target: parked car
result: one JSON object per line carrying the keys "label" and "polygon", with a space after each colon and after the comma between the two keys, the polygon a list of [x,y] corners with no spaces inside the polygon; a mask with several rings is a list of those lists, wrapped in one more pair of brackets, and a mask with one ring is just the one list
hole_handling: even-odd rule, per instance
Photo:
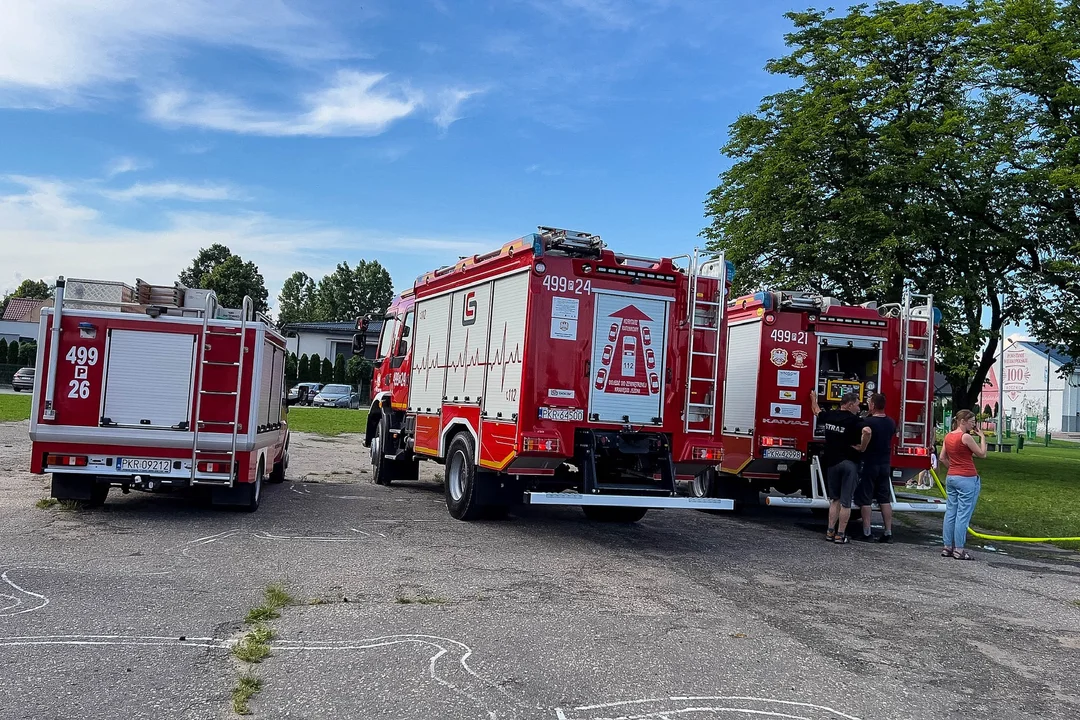
{"label": "parked car", "polygon": [[340,384],[328,384],[313,398],[313,407],[329,407],[359,409],[360,405],[360,398],[358,393],[353,390],[351,386]]}
{"label": "parked car", "polygon": [[32,391],[34,386],[35,368],[30,367],[28,368],[22,368],[16,371],[12,379],[12,384],[13,390],[18,391],[27,390]]}
{"label": "parked car", "polygon": [[322,383],[312,382],[303,382],[296,385],[290,389],[286,397],[286,405],[311,405],[315,397],[323,387]]}

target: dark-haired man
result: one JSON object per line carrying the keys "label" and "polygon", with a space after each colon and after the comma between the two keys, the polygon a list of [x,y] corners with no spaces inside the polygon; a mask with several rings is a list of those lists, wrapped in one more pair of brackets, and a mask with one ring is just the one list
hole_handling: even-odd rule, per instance
{"label": "dark-haired man", "polygon": [[842,395],[840,409],[823,411],[818,404],[816,392],[811,392],[811,409],[824,433],[824,442],[823,460],[827,493],[830,501],[828,527],[825,539],[843,545],[850,541],[846,533],[854,493],[859,481],[859,464],[860,456],[870,438],[870,429],[864,426],[859,416],[860,398],[858,393],[850,392]]}
{"label": "dark-haired man", "polygon": [[869,399],[870,415],[863,420],[863,425],[871,430],[870,439],[862,456],[862,473],[855,503],[860,506],[862,525],[862,540],[872,540],[871,524],[872,502],[877,500],[883,519],[885,530],[879,541],[887,543],[892,541],[891,472],[892,439],[896,431],[896,423],[885,415],[886,399],[882,393],[874,393]]}

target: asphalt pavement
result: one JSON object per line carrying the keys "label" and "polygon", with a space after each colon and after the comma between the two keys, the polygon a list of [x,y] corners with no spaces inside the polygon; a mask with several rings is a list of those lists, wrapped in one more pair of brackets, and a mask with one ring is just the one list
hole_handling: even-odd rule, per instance
{"label": "asphalt pavement", "polygon": [[818,519],[808,513],[762,509],[735,516],[686,511],[653,512],[629,526],[589,523],[577,508],[526,508],[501,521],[461,523],[447,515],[436,468],[423,482],[374,487],[358,440],[296,437],[287,483],[268,487],[256,514],[217,511],[180,496],[113,493],[103,510],[37,509],[35,502],[49,493],[43,480],[27,473],[26,423],[0,427],[0,718],[231,718],[230,696],[241,668],[229,652],[266,585],[283,581],[297,601],[273,621],[272,655],[255,667],[263,688],[250,702],[255,718],[545,718],[556,720],[715,718],[1074,718],[1080,715],[1080,565],[1073,554],[1033,548],[1020,555],[979,551],[975,563],[939,557],[931,521],[904,521],[893,544],[827,545]]}

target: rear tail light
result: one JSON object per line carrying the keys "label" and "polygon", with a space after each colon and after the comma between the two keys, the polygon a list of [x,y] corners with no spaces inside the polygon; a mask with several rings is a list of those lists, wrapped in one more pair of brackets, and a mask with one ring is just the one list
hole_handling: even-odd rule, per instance
{"label": "rear tail light", "polygon": [[695,447],[692,448],[692,459],[697,460],[719,461],[722,460],[722,450],[717,448],[707,447]]}
{"label": "rear tail light", "polygon": [[914,447],[912,448],[897,448],[896,453],[898,455],[922,457],[925,457],[929,455],[928,449],[924,447]]}
{"label": "rear tail light", "polygon": [[229,471],[229,461],[199,461],[197,464],[197,471],[199,472],[211,474],[227,474]]}
{"label": "rear tail light", "polygon": [[84,467],[88,465],[88,460],[87,456],[62,455],[56,454],[48,454],[46,460],[46,465],[51,466],[67,466]]}
{"label": "rear tail light", "polygon": [[551,438],[547,437],[535,437],[525,436],[522,442],[522,452],[552,453],[559,453],[561,450],[561,443],[558,437]]}
{"label": "rear tail light", "polygon": [[785,448],[795,448],[797,445],[795,438],[784,438],[764,436],[760,438],[760,443],[762,447]]}

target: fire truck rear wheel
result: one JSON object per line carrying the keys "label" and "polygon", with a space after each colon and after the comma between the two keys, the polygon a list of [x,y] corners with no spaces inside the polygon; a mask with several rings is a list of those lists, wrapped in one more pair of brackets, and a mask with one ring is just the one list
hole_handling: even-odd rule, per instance
{"label": "fire truck rear wheel", "polygon": [[242,508],[248,512],[253,512],[258,509],[261,496],[261,492],[265,471],[264,461],[260,460],[254,482],[246,484],[247,492],[247,500]]}
{"label": "fire truck rear wheel", "polygon": [[599,522],[630,523],[643,519],[649,508],[593,506],[586,505],[581,507],[588,520]]}
{"label": "fire truck rear wheel", "polygon": [[445,484],[444,489],[447,508],[453,518],[464,521],[476,520],[486,516],[489,508],[485,494],[490,491],[493,481],[489,473],[479,471],[475,463],[475,446],[472,438],[468,433],[460,432],[451,440],[445,466]]}

